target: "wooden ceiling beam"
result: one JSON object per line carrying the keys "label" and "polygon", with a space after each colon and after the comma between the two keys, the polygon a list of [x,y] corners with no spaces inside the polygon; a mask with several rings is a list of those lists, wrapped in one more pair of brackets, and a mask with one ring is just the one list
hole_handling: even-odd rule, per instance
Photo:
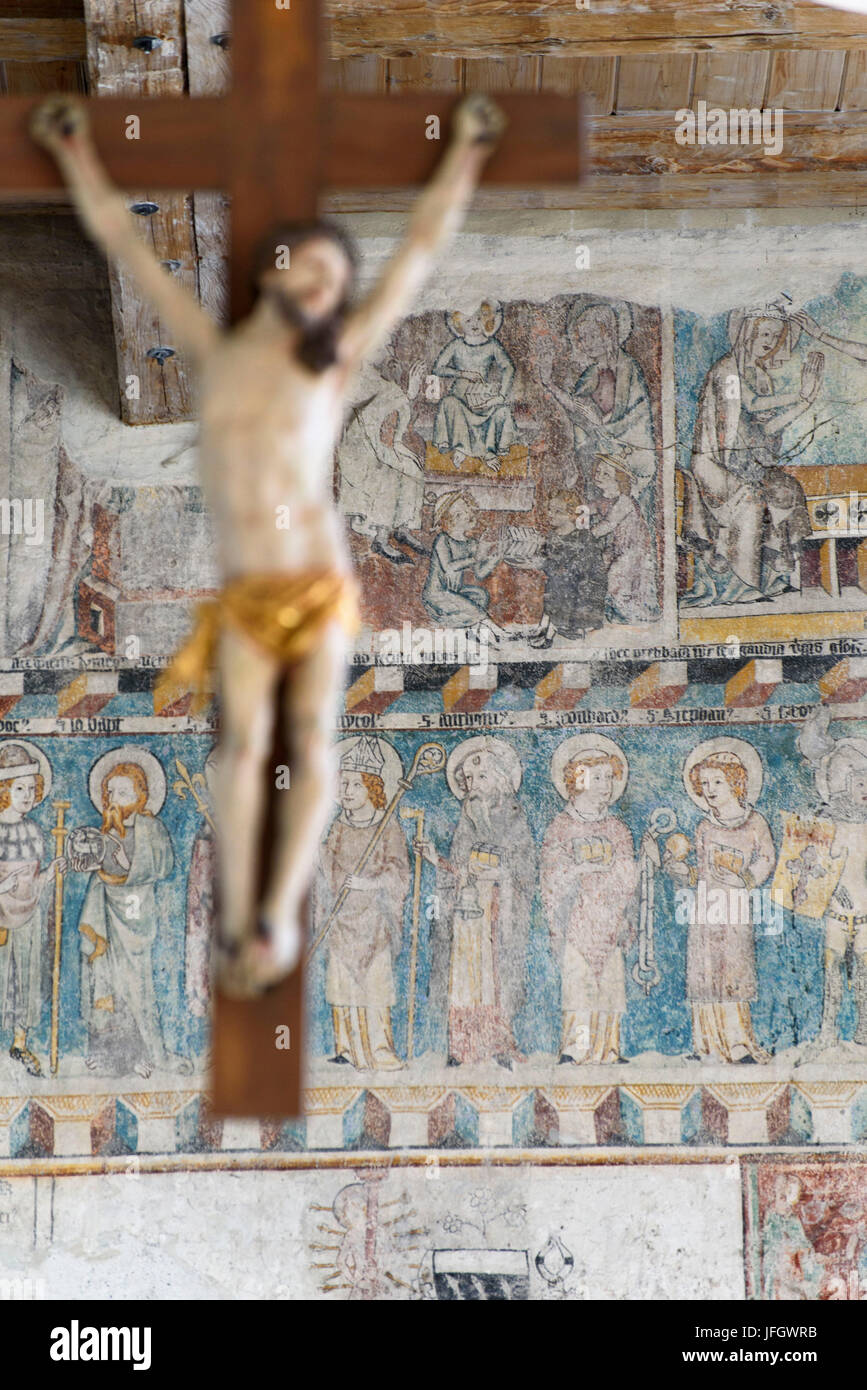
{"label": "wooden ceiling beam", "polygon": [[[733,206],[750,179],[778,181],[770,206],[782,200],[782,189],[802,192],[810,175],[816,178],[817,191],[823,187],[821,180],[833,175],[836,181],[806,201],[811,204],[824,201],[850,179],[864,200],[867,175],[867,111],[786,113],[783,118],[784,146],[779,156],[765,154],[762,145],[679,145],[672,112],[629,113],[612,116],[591,115],[587,120],[587,184],[572,188],[529,190],[532,182],[544,184],[544,152],[528,170],[527,191],[480,189],[477,206],[506,206],[511,199],[528,198],[527,205],[546,205],[544,200],[554,198],[553,207],[584,206],[590,184],[601,189],[603,177],[619,179],[618,206],[642,206],[649,177],[682,184],[683,205],[699,202],[712,181],[730,181],[733,193],[725,202]],[[349,150],[332,156],[329,172],[332,206],[400,209],[408,206],[416,194],[408,189],[395,193],[382,187],[374,194],[375,178],[363,179],[377,171],[370,161],[358,159]],[[335,120],[341,133],[366,122],[378,106],[376,99],[343,95],[335,100]],[[145,181],[154,188],[177,187],[182,176],[163,168],[163,183],[158,170],[146,165],[145,150],[134,158],[148,171]],[[418,162],[430,152],[406,142],[406,184],[420,180],[424,172]],[[122,173],[122,149],[112,147],[110,136],[120,123],[118,115],[104,127],[107,163]],[[20,148],[0,123],[0,161],[12,168]],[[170,103],[155,101],[147,107],[149,117],[166,114]],[[121,110],[116,98],[100,104],[98,125],[102,128],[103,112]],[[183,104],[184,117],[192,110],[198,115],[198,101]],[[202,124],[202,142],[214,128],[213,120]],[[199,127],[198,119],[188,129],[186,118],[182,124],[191,137]],[[436,105],[443,99],[434,95],[416,100]],[[503,103],[515,110],[521,98],[510,97]],[[220,181],[215,170],[209,170],[216,188]],[[22,119],[32,102],[22,102]],[[32,172],[21,184],[32,187]],[[26,202],[31,208],[36,203],[31,193]],[[213,114],[213,102],[201,102]],[[57,182],[46,177],[46,189]],[[497,183],[495,165],[490,183]]]}
{"label": "wooden ceiling beam", "polygon": [[[867,48],[867,17],[795,0],[740,0],[736,6],[721,0],[646,0],[638,12],[629,0],[588,0],[585,10],[568,0],[391,0],[329,0],[331,56],[428,59],[436,56],[473,59],[549,55],[562,57],[677,52]],[[17,17],[0,4],[0,61],[82,60],[86,54],[85,22],[79,17]]]}
{"label": "wooden ceiling beam", "polygon": [[[128,111],[138,98],[182,98],[186,84],[183,0],[154,0],[147,8],[146,32],[160,37],[160,46],[152,52],[138,51],[132,44],[144,28],[135,5],[126,0],[86,0],[88,70],[92,92],[102,99],[95,107],[102,115],[102,101],[121,98]],[[152,305],[141,297],[137,284],[124,265],[110,260],[108,268],[118,368],[120,414],[125,423],[135,425],[193,418],[195,409],[192,380],[183,355]],[[188,290],[198,292],[196,249],[191,191],[165,192],[157,180],[144,179],[131,189],[129,174],[121,184],[130,208],[152,208],[151,213],[134,218],[137,233]],[[128,142],[124,160],[128,171],[140,142]],[[148,123],[153,115],[153,106],[143,118]],[[170,137],[164,149],[175,142]]]}
{"label": "wooden ceiling beam", "polygon": [[585,8],[573,0],[329,0],[331,55],[336,58],[373,54],[381,58],[435,56],[470,58],[529,55],[592,56],[715,50],[825,48],[842,50],[867,47],[867,16],[838,11],[803,0],[661,0],[643,0],[639,10],[632,0],[584,0]]}
{"label": "wooden ceiling beam", "polygon": [[[481,188],[474,199],[475,212],[509,212],[535,210],[557,210],[581,212],[642,211],[701,209],[783,208],[795,212],[800,208],[863,207],[867,202],[867,173],[844,172],[718,175],[711,172],[685,177],[679,174],[590,174],[572,194],[559,188],[525,190]],[[360,213],[409,213],[412,196],[401,190],[334,190],[323,201],[323,211],[333,215]]]}
{"label": "wooden ceiling beam", "polygon": [[33,19],[0,17],[0,61],[18,61],[30,63],[50,61],[80,61],[86,57],[86,32],[83,20],[66,18]]}

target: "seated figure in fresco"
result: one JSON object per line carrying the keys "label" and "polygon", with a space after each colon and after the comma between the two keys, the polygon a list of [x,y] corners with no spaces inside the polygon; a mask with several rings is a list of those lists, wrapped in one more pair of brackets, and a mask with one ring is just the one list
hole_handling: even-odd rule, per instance
{"label": "seated figure in fresco", "polygon": [[529,645],[540,648],[550,647],[556,639],[579,640],[602,626],[607,587],[602,559],[602,545],[591,532],[587,523],[588,511],[577,491],[559,490],[549,497],[545,511],[545,535],[538,561],[546,576],[543,613],[540,622],[529,634]]}
{"label": "seated figure in fresco", "polygon": [[505,557],[507,542],[504,537],[489,545],[472,535],[479,527],[479,509],[469,492],[453,491],[442,496],[435,507],[434,524],[439,533],[433,547],[428,573],[422,594],[424,608],[438,624],[448,627],[464,627],[477,632],[483,625],[493,642],[509,639],[509,633],[488,617],[490,594],[480,584],[466,582],[466,572],[472,570],[477,580],[487,578]]}
{"label": "seated figure in fresco", "polygon": [[448,1018],[448,1065],[494,1060],[508,1070],[520,1055],[514,1036],[515,1019],[524,1003],[527,947],[536,874],[536,850],[527,817],[517,798],[523,770],[512,745],[496,737],[482,736],[464,740],[451,754],[446,768],[449,787],[462,806],[447,858],[438,854],[430,841],[419,842],[418,848],[438,870],[445,908],[435,920],[429,991],[432,1001],[446,1009]]}
{"label": "seated figure in fresco", "polygon": [[398,384],[402,369],[390,348],[375,362],[364,363],[356,380],[344,430],[337,448],[340,510],[349,518],[352,531],[370,539],[372,551],[396,564],[412,563],[402,546],[419,555],[428,550],[413,533],[421,528],[424,483],[421,462],[403,440],[411,420],[412,406],[427,371],[423,362],[417,360],[410,365],[406,391]]}
{"label": "seated figure in fresco", "polygon": [[687,607],[753,602],[783,594],[792,588],[804,540],[812,530],[802,485],[780,466],[784,431],[807,412],[819,394],[825,368],[822,353],[810,352],[803,364],[798,392],[777,392],[771,372],[789,357],[800,333],[799,323],[773,308],[759,311],[733,311],[729,316],[730,349],[708,370],[699,397],[690,470],[682,473],[684,490],[682,544],[693,556],[693,585],[680,601]]}
{"label": "seated figure in fresco", "polygon": [[387,801],[384,780],[385,752],[397,757],[381,739],[363,737],[349,741],[340,761],[338,792],[339,811],[322,846],[315,890],[314,923],[318,930],[344,886],[350,888],[333,921],[327,938],[326,999],[331,1008],[335,1050],[331,1061],[360,1069],[397,1070],[404,1065],[395,1051],[390,1014],[395,1003],[394,961],[401,947],[404,903],[409,889],[410,873],[406,839],[396,819],[389,820],[361,874],[355,869],[384,815]]}
{"label": "seated figure in fresco", "polygon": [[598,303],[573,310],[566,329],[579,377],[568,390],[553,380],[553,343],[539,363],[541,382],[569,417],[574,433],[576,468],[575,479],[566,479],[567,483],[590,485],[598,453],[617,458],[631,475],[632,487],[648,522],[653,521],[653,480],[656,468],[651,401],[643,373],[636,360],[621,346],[632,330],[632,316],[627,306]]}
{"label": "seated figure in fresco", "polygon": [[493,472],[499,472],[501,458],[518,439],[510,401],[516,366],[496,336],[504,315],[499,303],[490,299],[481,303],[475,313],[466,317],[455,311],[446,312],[446,323],[454,338],[438,355],[431,369],[432,374],[449,384],[439,404],[433,428],[433,443],[440,452],[451,454],[456,469],[469,457],[482,459]]}
{"label": "seated figure in fresco", "polygon": [[687,997],[692,1009],[693,1050],[689,1060],[715,1059],[728,1062],[756,1063],[770,1060],[754,1036],[750,1005],[758,995],[753,924],[757,915],[754,893],[771,875],[777,857],[768,822],[753,808],[762,787],[763,771],[759,754],[743,739],[724,737],[700,743],[685,760],[683,778],[689,799],[705,813],[694,836],[695,865],[687,865],[688,844],[675,853],[669,841],[661,864],[676,880],[694,890],[687,937]]}
{"label": "seated figure in fresco", "polygon": [[635,937],[635,916],[638,870],[631,833],[623,820],[610,809],[626,787],[629,767],[620,747],[601,735],[587,734],[568,739],[554,754],[551,767],[552,781],[567,804],[548,826],[541,850],[540,886],[554,954],[559,964],[562,984],[560,1063],[623,1063],[620,1038],[621,1021],[626,1010],[625,950]]}
{"label": "seated figure in fresco", "polygon": [[592,526],[592,536],[603,543],[603,561],[606,571],[606,593],[605,613],[609,621],[629,623],[651,621],[659,616],[655,562],[651,537],[642,512],[631,494],[633,483],[628,469],[614,458],[599,456],[593,477],[603,499],[594,503],[594,512],[600,517]]}
{"label": "seated figure in fresco", "polygon": [[0,1019],[4,1028],[11,1028],[13,1033],[9,1056],[33,1076],[42,1076],[40,1060],[28,1046],[28,1032],[40,1025],[43,1002],[41,975],[46,944],[45,927],[46,889],[66,864],[62,858],[54,858],[43,868],[48,844],[43,830],[30,816],[31,810],[49,794],[51,779],[50,765],[44,755],[30,745],[14,742],[0,748]]}

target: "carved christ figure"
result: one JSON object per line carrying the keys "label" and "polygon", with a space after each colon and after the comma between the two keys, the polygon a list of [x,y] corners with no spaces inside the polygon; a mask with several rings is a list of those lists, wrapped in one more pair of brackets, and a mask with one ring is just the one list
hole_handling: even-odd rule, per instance
{"label": "carved christ figure", "polygon": [[[50,98],[36,112],[32,134],[56,157],[87,231],[109,256],[123,261],[200,372],[200,463],[204,491],[216,528],[224,586],[216,603],[201,610],[196,630],[168,673],[173,681],[197,678],[215,657],[220,682],[222,731],[217,817],[220,848],[221,944],[218,958],[223,988],[239,996],[253,996],[294,968],[301,948],[300,910],[332,798],[331,729],[344,674],[345,630],[355,623],[355,598],[348,553],[332,497],[333,452],[353,375],[406,311],[445,239],[457,229],[481,172],[505,124],[500,110],[484,96],[472,96],[457,109],[450,146],[415,210],[407,239],[368,298],[355,308],[348,306],[355,272],[354,249],[338,227],[322,222],[274,227],[252,269],[259,295],[250,316],[225,333],[163,268],[135,233],[125,202],[106,177],[91,140],[83,107],[68,97]],[[265,763],[271,744],[278,693],[292,760],[291,787],[282,792],[279,824],[264,897],[257,901],[257,859],[267,791]]]}

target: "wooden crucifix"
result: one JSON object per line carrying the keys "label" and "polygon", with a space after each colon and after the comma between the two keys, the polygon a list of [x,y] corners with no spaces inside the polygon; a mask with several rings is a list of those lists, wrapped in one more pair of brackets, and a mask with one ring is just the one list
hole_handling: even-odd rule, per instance
{"label": "wooden crucifix", "polygon": [[[295,560],[312,575],[305,587],[275,595],[267,581],[280,570],[266,536],[259,550],[242,517],[248,504],[278,510],[284,496],[265,487],[267,468],[258,469],[249,425],[283,414],[276,427],[291,432],[314,392],[322,393],[322,435],[333,439],[338,426],[342,376],[370,349],[418,284],[438,243],[454,225],[484,167],[488,181],[519,186],[575,183],[580,174],[579,110],[576,98],[541,95],[504,96],[496,108],[482,101],[461,109],[447,157],[414,219],[415,233],[364,306],[346,313],[334,347],[310,327],[335,284],[349,286],[351,257],[339,238],[272,246],[262,261],[262,242],[277,226],[315,220],[320,188],[413,185],[427,181],[446,142],[454,96],[363,97],[320,93],[319,5],[313,0],[235,0],[231,33],[233,81],[227,98],[193,100],[116,98],[54,106],[34,128],[60,164],[85,224],[111,255],[125,257],[145,295],[156,301],[204,377],[202,398],[223,403],[210,416],[203,403],[201,458],[219,459],[210,482],[227,584],[221,597],[230,616],[216,633],[227,754],[239,799],[252,765],[269,779],[272,806],[252,831],[261,838],[257,930],[243,944],[244,962],[279,959],[263,886],[275,828],[285,814],[273,773],[287,756],[291,783],[306,777],[318,832],[327,764],[308,750],[297,759],[291,736],[316,746],[317,726],[331,700],[340,651],[305,647],[304,632],[324,611],[331,619],[344,608],[347,588],[338,558],[321,573],[311,568],[311,555],[340,555],[340,547],[314,493],[300,497]],[[301,965],[262,994],[244,999],[235,988],[216,991],[212,1054],[212,1105],[217,1114],[269,1117],[299,1115],[303,1049]],[[221,188],[231,195],[230,291],[233,319],[242,319],[253,300],[254,264],[258,255],[257,310],[216,349],[217,329],[126,230],[126,214],[104,174],[122,187]],[[0,102],[0,194],[33,194],[58,184],[57,168],[28,136],[35,101],[4,97]],[[258,623],[256,604],[268,609],[271,626],[291,629],[291,653],[310,667],[303,691],[285,689],[285,670],[244,645],[244,623]],[[310,374],[280,374],[270,349],[284,339]],[[317,847],[296,824],[286,830],[296,849],[305,842],[308,878]],[[261,695],[286,718],[258,720]],[[492,154],[503,113],[508,134]],[[288,750],[279,749],[281,721],[287,727]],[[220,530],[220,514],[228,508],[235,518]],[[231,829],[249,838],[251,827],[234,824]],[[264,741],[274,738],[270,758],[263,756]],[[297,873],[290,892],[301,892]]]}

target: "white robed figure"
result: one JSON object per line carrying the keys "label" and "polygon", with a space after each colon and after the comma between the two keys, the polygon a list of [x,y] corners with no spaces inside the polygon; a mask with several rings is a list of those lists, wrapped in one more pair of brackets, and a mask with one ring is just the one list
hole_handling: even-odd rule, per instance
{"label": "white robed figure", "polygon": [[47,928],[51,909],[47,889],[54,884],[54,875],[65,867],[62,857],[47,862],[49,841],[39,825],[29,813],[50,794],[52,779],[51,767],[44,753],[31,743],[15,739],[0,746],[0,1027],[12,1029],[13,1035],[9,1055],[32,1076],[43,1076],[41,1063],[28,1044],[28,1034],[40,1024],[43,1004],[42,971],[44,954],[48,945]]}
{"label": "white robed figure", "polygon": [[782,594],[794,587],[802,545],[812,531],[803,486],[782,467],[784,432],[809,411],[820,390],[824,367],[823,354],[809,353],[802,367],[800,389],[782,393],[774,382],[773,371],[790,358],[800,334],[800,325],[776,304],[766,308],[732,311],[727,318],[731,349],[710,365],[699,394],[690,468],[682,473],[684,493],[682,531],[683,546],[693,555],[694,579],[681,604],[696,607],[754,601]]}
{"label": "white robed figure", "polygon": [[421,528],[424,481],[422,465],[403,440],[411,421],[412,403],[418,393],[426,368],[420,360],[411,365],[406,393],[392,377],[401,367],[387,354],[375,363],[366,363],[356,379],[353,398],[337,452],[339,472],[339,505],[356,533],[371,538],[373,551],[399,563],[410,563],[409,557],[390,542],[395,540],[420,554],[427,550],[410,532]]}
{"label": "white robed figure", "polygon": [[[392,1010],[397,1001],[393,965],[401,948],[405,900],[411,883],[407,841],[397,819],[391,819],[380,829],[404,771],[398,753],[386,740],[364,735],[341,741],[337,796],[339,809],[322,847],[314,897],[314,918],[319,929],[334,911],[328,936],[325,995],[331,1010],[335,1052],[330,1061],[359,1069],[396,1070],[405,1065],[395,1050],[392,1028]],[[357,866],[374,838],[375,844],[360,873]],[[343,889],[349,889],[340,907],[335,907]]]}
{"label": "white robed figure", "polygon": [[68,850],[72,868],[92,870],[79,922],[82,948],[81,1012],[90,1036],[88,1067],[125,1072],[129,1063],[139,1075],[147,1076],[155,1066],[188,1071],[188,1060],[168,1054],[162,1034],[154,982],[153,948],[163,919],[157,887],[174,869],[174,854],[169,834],[157,816],[167,793],[164,773],[156,758],[139,747],[126,746],[106,754],[95,763],[90,776],[90,797],[104,818],[98,833],[89,828],[88,850],[79,854],[81,832],[73,832]]}

